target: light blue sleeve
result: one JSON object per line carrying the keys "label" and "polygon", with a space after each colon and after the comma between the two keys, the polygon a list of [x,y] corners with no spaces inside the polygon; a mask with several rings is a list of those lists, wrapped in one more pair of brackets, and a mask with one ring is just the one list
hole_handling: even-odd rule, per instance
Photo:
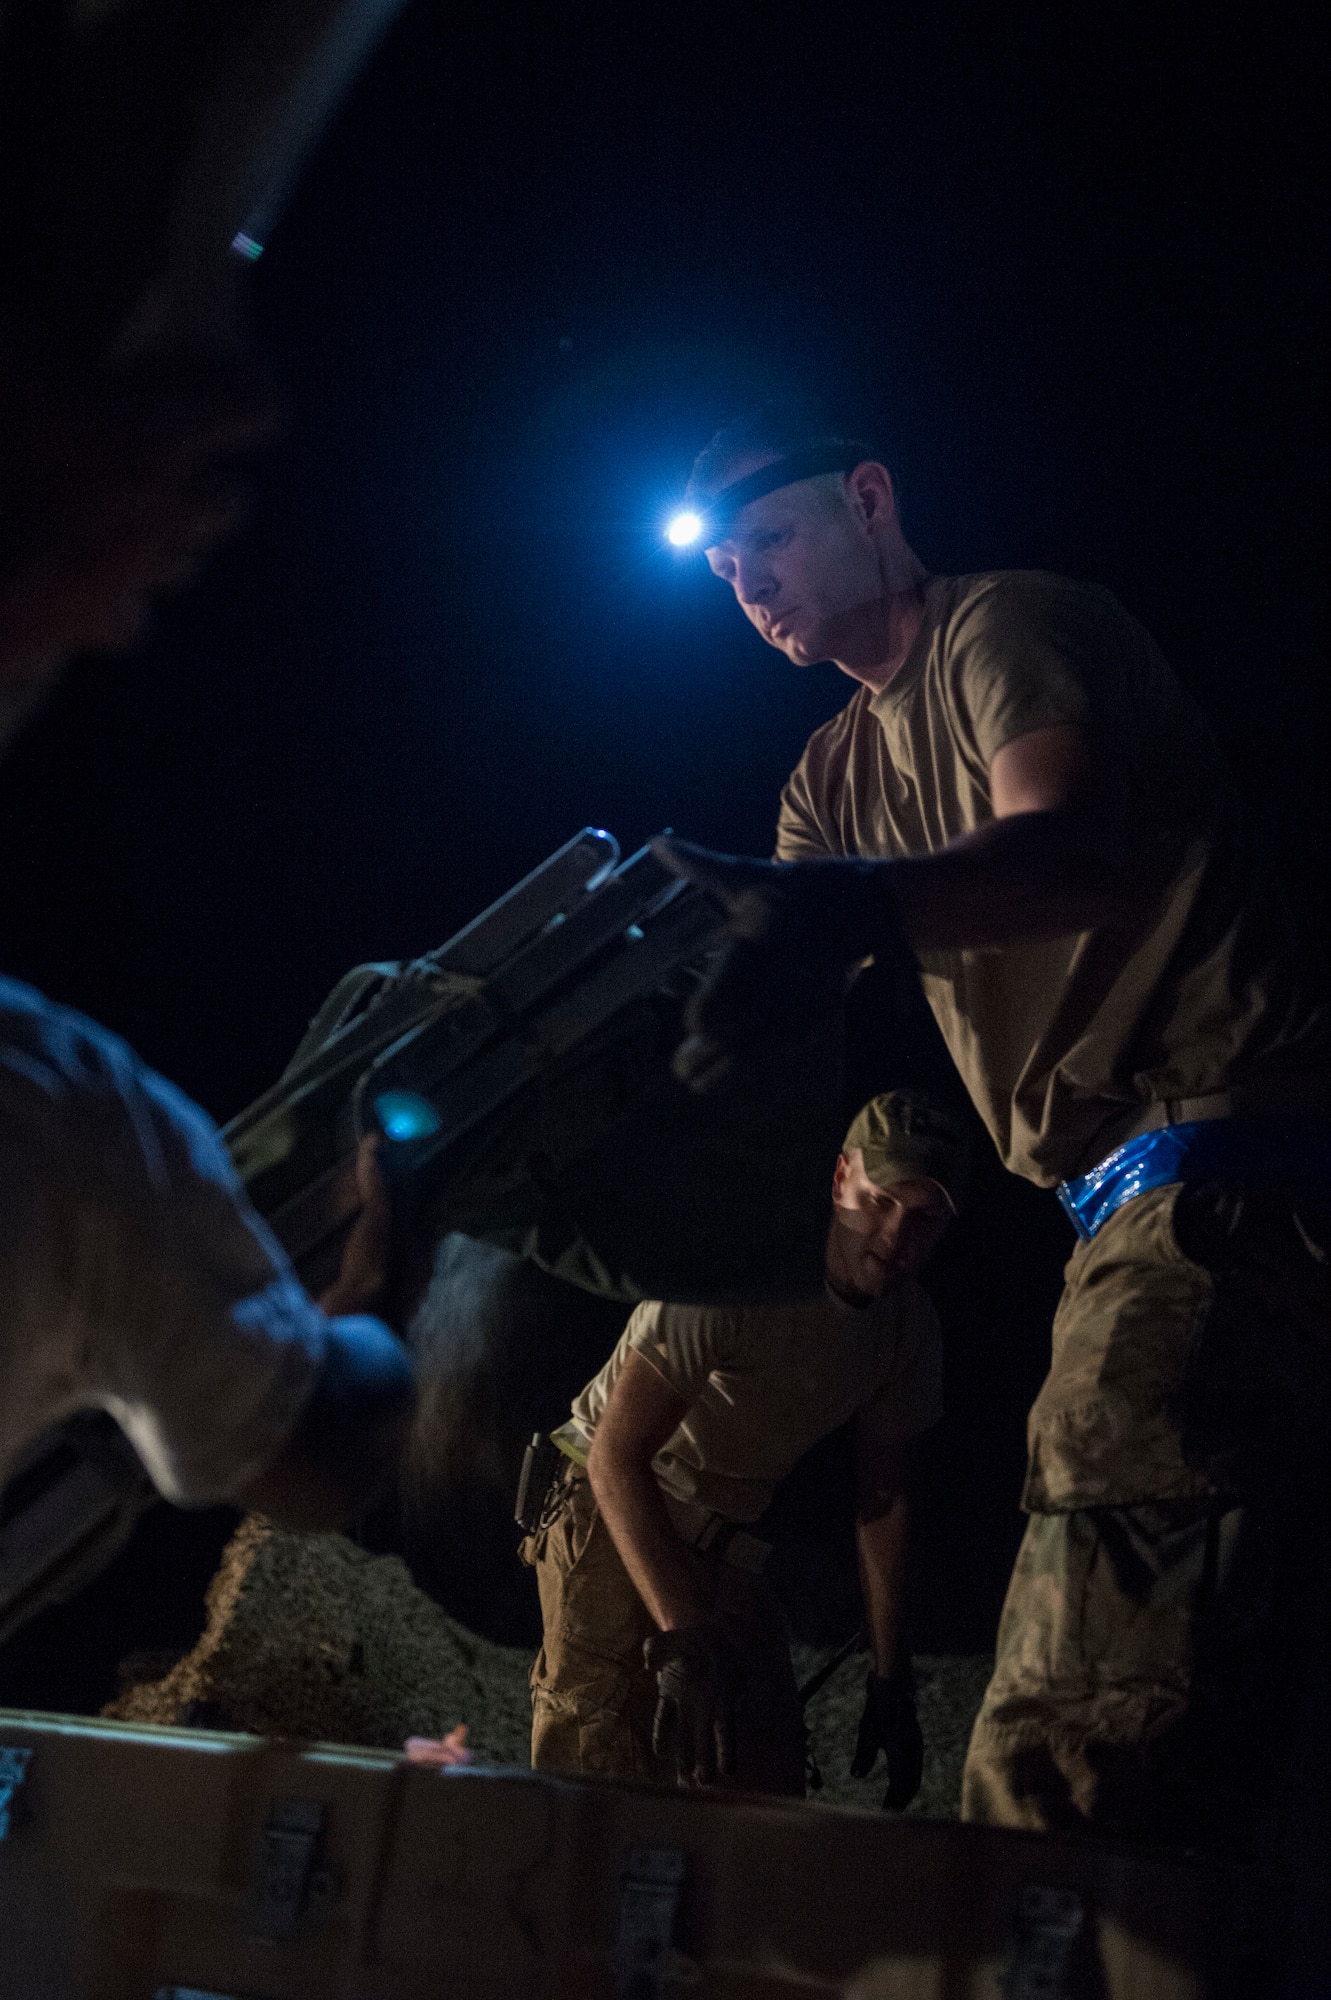
{"label": "light blue sleeve", "polygon": [[208,1504],[236,1498],[281,1449],[309,1399],[325,1350],[327,1321],[302,1288],[275,1237],[250,1206],[212,1122],[176,1088],[143,1066],[119,1038],[15,982],[0,980],[0,1407],[0,1459],[10,1460],[32,1437],[78,1408],[104,1407],[127,1433],[161,1493],[179,1503]]}

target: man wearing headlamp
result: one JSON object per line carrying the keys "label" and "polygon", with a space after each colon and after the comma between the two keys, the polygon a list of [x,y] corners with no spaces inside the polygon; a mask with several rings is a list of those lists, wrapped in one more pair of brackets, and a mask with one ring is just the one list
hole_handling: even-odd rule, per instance
{"label": "man wearing headlamp", "polygon": [[921,983],[972,1097],[1009,1169],[1059,1192],[1080,1236],[1055,1324],[1053,1364],[1029,1420],[1028,1525],[1000,1630],[997,1667],[971,1742],[962,1809],[972,1819],[1242,1844],[1269,1783],[1282,1689],[1292,1696],[1318,1587],[1297,1549],[1327,1526],[1327,1218],[1331,1168],[1331,1039],[1326,1008],[1304,971],[1281,900],[1247,845],[1215,740],[1146,633],[1105,591],[1036,572],[931,578],[903,537],[890,475],[871,446],[811,430],[798,416],[769,408],[721,433],[697,461],[688,497],[710,565],[763,638],[798,665],[831,660],[860,685],[845,709],[813,736],[782,797],[775,865],[663,843],[663,859],[713,893],[731,916],[732,945],[695,1007],[676,1069],[703,1090],[746,1044],[795,1033],[822,990],[816,977],[874,953]]}

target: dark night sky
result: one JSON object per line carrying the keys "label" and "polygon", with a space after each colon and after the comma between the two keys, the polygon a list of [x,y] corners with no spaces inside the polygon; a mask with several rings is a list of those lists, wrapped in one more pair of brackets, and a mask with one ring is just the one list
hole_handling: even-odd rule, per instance
{"label": "dark night sky", "polygon": [[[107,1021],[223,1118],[272,1081],[322,992],[352,961],[430,948],[582,822],[606,823],[627,847],[664,825],[735,850],[767,849],[778,789],[810,730],[851,692],[830,667],[801,676],[747,632],[721,586],[661,544],[661,517],[710,431],[761,394],[792,387],[823,397],[831,417],[880,430],[902,483],[908,532],[931,569],[1041,566],[1107,582],[1151,627],[1220,728],[1299,901],[1320,920],[1328,838],[1321,677],[1320,233],[1313,210],[1316,57],[1303,8],[989,8],[980,19],[904,7],[486,6],[455,19],[414,0],[325,147],[257,272],[257,325],[291,413],[287,438],[259,473],[254,524],[131,662],[81,665],[5,770],[0,805],[0,916],[6,968]],[[1043,1310],[1063,1241],[1027,1206],[1033,1248],[999,1282]]]}
{"label": "dark night sky", "polygon": [[989,10],[984,26],[902,10],[490,6],[459,25],[414,0],[336,129],[259,268],[259,326],[291,411],[289,437],[260,474],[255,524],[132,662],[81,667],[5,772],[0,820],[0,912],[7,967],[107,1020],[223,1117],[269,1082],[323,990],[355,958],[427,948],[581,822],[603,821],[627,844],[669,822],[696,838],[762,852],[779,788],[808,731],[851,691],[831,668],[800,676],[744,629],[721,587],[660,544],[660,518],[707,433],[760,392],[791,385],[824,397],[831,415],[879,426],[900,474],[908,528],[931,568],[1039,565],[1105,581],[1150,624],[1238,753],[1244,781],[1305,898],[1320,884],[1327,844],[1323,743],[1310,711],[1320,688],[1317,220],[1311,213],[1314,61],[1293,11]]}

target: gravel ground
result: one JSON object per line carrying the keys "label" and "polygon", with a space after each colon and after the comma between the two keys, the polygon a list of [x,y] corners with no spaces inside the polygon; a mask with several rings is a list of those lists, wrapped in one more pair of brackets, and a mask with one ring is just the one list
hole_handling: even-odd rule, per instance
{"label": "gravel ground", "polygon": [[439,1736],[465,1721],[471,1746],[482,1762],[528,1762],[530,1719],[526,1653],[487,1642],[457,1623],[415,1585],[398,1557],[370,1555],[341,1535],[287,1535],[254,1515],[246,1519],[227,1548],[207,1595],[208,1620],[200,1641],[163,1679],[135,1684],[102,1712],[115,1719],[233,1728],[261,1733],[399,1749],[409,1735]]}
{"label": "gravel ground", "polygon": [[[208,1623],[198,1645],[161,1678],[132,1685],[103,1712],[117,1719],[205,1726],[397,1748],[411,1735],[440,1735],[464,1721],[474,1753],[484,1762],[528,1763],[530,1651],[498,1645],[469,1632],[416,1587],[401,1559],[368,1554],[341,1535],[299,1536],[276,1531],[258,1517],[248,1517],[228,1546],[208,1594]],[[920,1657],[915,1662],[926,1754],[923,1788],[911,1811],[955,1817],[966,1741],[991,1663],[984,1657]],[[819,1802],[878,1807],[885,1783],[882,1773],[858,1782],[845,1776],[860,1712],[867,1656],[849,1659],[809,1705],[813,1747],[825,1780]],[[817,1669],[825,1655],[798,1647],[795,1664],[801,1682]]]}

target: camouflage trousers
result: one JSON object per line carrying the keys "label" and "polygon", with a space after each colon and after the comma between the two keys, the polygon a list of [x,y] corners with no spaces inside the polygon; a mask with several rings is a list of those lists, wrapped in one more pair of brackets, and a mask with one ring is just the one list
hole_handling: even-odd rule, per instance
{"label": "camouflage trousers", "polygon": [[1294,1716],[1307,1715],[1327,1663],[1331,1318],[1327,1257],[1327,1203],[1273,1190],[1210,1185],[1158,1191],[1129,1203],[1073,1255],[1055,1329],[1055,1363],[1032,1417],[1031,1513],[1000,1621],[995,1670],[974,1728],[963,1778],[963,1818],[1029,1829],[1077,1829],[1246,1851],[1289,1767]]}
{"label": "camouflage trousers", "polygon": [[[656,1629],[621,1561],[585,1476],[570,1469],[545,1523],[522,1543],[522,1558],[536,1568],[543,1620],[543,1643],[532,1670],[532,1765],[539,1770],[672,1782],[653,1754],[651,1741],[656,1702],[655,1680],[643,1663],[643,1643]],[[744,1683],[736,1706],[736,1769],[725,1782],[735,1788],[804,1796],[805,1740],[783,1612],[763,1579],[691,1550],[699,1592],[743,1661]]]}

